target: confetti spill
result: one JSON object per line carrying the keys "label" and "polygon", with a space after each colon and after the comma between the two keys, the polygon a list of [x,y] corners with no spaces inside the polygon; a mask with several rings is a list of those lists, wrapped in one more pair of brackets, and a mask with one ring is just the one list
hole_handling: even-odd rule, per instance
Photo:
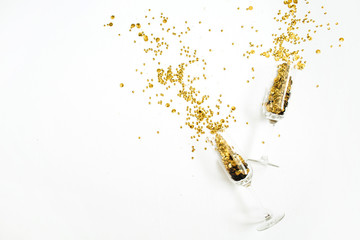
{"label": "confetti spill", "polygon": [[[144,89],[136,92],[150,94],[149,105],[153,102],[163,107],[173,114],[178,115],[184,119],[179,129],[185,126],[194,131],[190,138],[197,141],[206,133],[215,134],[229,128],[230,123],[235,123],[236,119],[233,113],[237,108],[232,105],[223,103],[221,95],[216,99],[217,104],[209,104],[211,97],[196,86],[196,82],[207,80],[206,68],[207,62],[198,50],[188,45],[183,45],[177,49],[178,54],[183,58],[175,64],[161,62],[163,58],[173,46],[174,41],[181,45],[183,37],[188,35],[192,30],[188,21],[183,21],[183,25],[173,26],[170,19],[161,13],[160,16],[144,16],[145,22],[138,20],[139,22],[130,24],[129,32],[135,32],[133,43],[144,49],[144,58],[151,60],[143,64],[142,70],[135,69],[144,82]],[[262,43],[249,42],[249,49],[242,54],[247,58],[258,55],[278,61],[278,76],[275,80],[278,88],[270,90],[274,93],[279,92],[286,96],[290,95],[291,84],[285,84],[288,88],[284,88],[284,80],[281,76],[290,65],[294,64],[295,68],[300,70],[304,69],[307,62],[303,56],[304,48],[301,48],[302,44],[312,41],[314,37],[321,30],[329,30],[340,23],[330,24],[325,24],[311,18],[311,11],[307,11],[302,17],[297,9],[310,3],[305,0],[300,4],[298,0],[285,0],[282,5],[286,8],[278,11],[274,19],[279,26],[278,31],[271,36],[272,42],[271,48]],[[273,94],[273,100],[265,106],[268,111],[283,115],[289,98],[284,98],[282,103],[277,103],[278,97]],[[254,26],[239,25],[242,29],[246,28],[257,33],[259,30]],[[214,27],[205,29],[212,34],[219,31]],[[254,7],[250,6],[245,10],[253,12],[247,14],[255,14]],[[111,22],[103,25],[113,27],[115,23]],[[173,98],[181,99],[182,103],[178,101],[173,102]],[[339,42],[344,42],[344,37],[339,37]],[[314,52],[319,55],[322,51],[318,49]],[[114,20],[116,15],[111,15],[110,19]],[[255,68],[251,66],[251,72],[255,72]],[[207,51],[216,54],[211,48]],[[124,83],[120,83],[120,87],[124,88]],[[235,41],[230,44],[235,47]],[[153,29],[145,28],[149,25]],[[197,22],[202,25],[202,20]],[[219,29],[222,34],[224,29]],[[250,78],[255,80],[255,75]],[[250,84],[250,79],[245,82]],[[196,151],[193,145],[192,150]],[[163,34],[159,34],[159,29]],[[224,72],[227,67],[223,67]],[[131,93],[136,93],[133,89]],[[324,15],[328,14],[324,11]]]}

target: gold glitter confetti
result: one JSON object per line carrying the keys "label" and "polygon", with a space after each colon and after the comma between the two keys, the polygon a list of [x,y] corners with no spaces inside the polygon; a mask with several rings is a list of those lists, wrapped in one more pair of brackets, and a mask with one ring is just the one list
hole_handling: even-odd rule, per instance
{"label": "gold glitter confetti", "polygon": [[[214,134],[218,133],[229,127],[230,120],[236,122],[236,120],[232,114],[237,108],[231,104],[225,109],[230,115],[224,113],[224,109],[219,110],[223,104],[221,99],[213,99],[219,102],[215,107],[206,102],[210,97],[199,90],[194,83],[199,80],[206,80],[207,76],[206,71],[208,67],[205,59],[198,55],[197,50],[185,45],[177,50],[182,59],[174,64],[168,65],[161,57],[165,55],[170,45],[168,41],[174,37],[181,38],[175,42],[181,42],[182,37],[189,33],[191,24],[180,26],[169,26],[170,22],[162,13],[160,18],[148,17],[146,22],[131,24],[129,29],[136,33],[132,33],[137,37],[141,37],[145,42],[137,40],[137,46],[144,46],[144,53],[151,56],[151,63],[155,63],[157,67],[147,63],[142,66],[137,73],[147,83],[143,85],[142,92],[151,94],[152,98],[152,103],[157,103],[162,107],[170,108],[171,112],[184,117],[185,121],[181,124],[188,127],[195,132],[191,139],[198,141],[200,137],[207,132]],[[297,64],[301,70],[306,63],[299,54],[300,51],[287,51],[285,44],[289,43],[294,44],[301,41],[301,37],[293,33],[300,21],[296,23],[291,23],[291,19],[295,18],[296,7],[289,7],[288,16],[283,22],[287,21],[290,27],[288,32],[281,37],[285,38],[282,40],[280,35],[274,36],[274,42],[276,47],[264,52],[261,50],[262,44],[258,43],[251,43],[247,56],[254,55],[259,53],[268,58],[272,56],[279,61],[284,61],[289,64],[293,62]],[[181,109],[182,105],[176,101],[172,102],[169,98],[170,97],[176,96],[185,101],[186,110]],[[193,73],[190,68],[192,65],[201,70],[201,71]],[[159,26],[159,31],[165,34],[160,37],[158,32],[155,28],[151,33],[151,29]],[[145,24],[150,22],[152,18],[158,24],[151,24],[151,28]],[[291,88],[291,83],[289,88],[280,89],[287,94]],[[214,35],[220,30],[213,28]],[[279,77],[278,81],[280,85],[283,80]],[[294,1],[289,1],[292,5],[298,3]],[[247,10],[253,10],[253,6],[249,6]],[[174,89],[176,95],[170,95],[175,93],[169,89]],[[208,27],[203,30],[212,31]],[[272,109],[278,104],[273,103]],[[253,31],[257,31],[253,25],[252,27]],[[175,44],[170,42],[173,49]],[[250,69],[254,72],[254,66]],[[308,40],[313,38],[309,35]],[[233,41],[231,45],[236,45]],[[224,66],[222,70],[227,70]],[[253,75],[251,79],[256,79]],[[141,25],[145,25],[142,29]],[[211,48],[208,52],[212,52]]]}
{"label": "gold glitter confetti", "polygon": [[[330,29],[330,23],[320,24],[315,20],[310,17],[311,11],[306,11],[308,12],[300,17],[302,11],[298,12],[298,0],[286,0],[282,2],[286,8],[285,10],[279,10],[274,19],[277,23],[285,25],[277,29],[281,32],[272,34],[273,42],[273,46],[266,51],[260,51],[260,55],[269,58],[271,55],[275,61],[284,62],[291,65],[294,64],[295,68],[301,70],[305,68],[306,61],[304,59],[301,53],[305,49],[300,49],[300,45],[308,41],[312,41],[313,37],[317,32],[314,28],[322,28],[326,26],[329,31]],[[256,45],[250,42],[250,49],[244,52],[243,56],[248,58],[255,54],[255,49],[260,45]],[[306,30],[307,34],[302,34],[302,30]],[[306,0],[305,4],[310,4]],[[302,8],[305,6],[299,4]],[[337,21],[334,25],[338,25]],[[249,10],[250,7],[246,9]],[[251,29],[253,29],[252,25]]]}
{"label": "gold glitter confetti", "polygon": [[224,165],[226,170],[234,181],[239,181],[245,178],[250,171],[247,164],[244,160],[240,155],[235,153],[232,148],[219,133],[215,135],[216,150],[220,153],[222,160],[223,165]]}
{"label": "gold glitter confetti", "polygon": [[285,63],[278,65],[278,70],[276,78],[275,78],[266,102],[265,106],[267,111],[271,113],[279,115],[283,115],[286,109],[290,95],[292,83],[292,78],[289,74],[289,70],[290,68],[289,64]]}
{"label": "gold glitter confetti", "polygon": [[124,85],[123,83],[120,83],[120,86],[121,88],[125,86]]}

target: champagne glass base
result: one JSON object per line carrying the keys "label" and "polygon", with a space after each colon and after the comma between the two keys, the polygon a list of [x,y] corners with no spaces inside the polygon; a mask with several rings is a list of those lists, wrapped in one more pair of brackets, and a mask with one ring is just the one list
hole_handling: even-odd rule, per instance
{"label": "champagne glass base", "polygon": [[280,214],[275,216],[275,215],[268,214],[265,218],[265,220],[258,225],[256,229],[259,231],[263,231],[268,229],[275,225],[283,219],[285,215],[284,213]]}

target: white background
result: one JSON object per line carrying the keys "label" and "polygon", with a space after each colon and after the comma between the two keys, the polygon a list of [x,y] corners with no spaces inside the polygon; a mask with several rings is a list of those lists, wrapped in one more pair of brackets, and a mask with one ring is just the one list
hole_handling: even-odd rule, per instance
{"label": "white background", "polygon": [[[271,80],[274,69],[271,60],[258,57],[248,60],[242,57],[250,41],[271,45],[270,35],[277,26],[272,19],[283,1],[268,0],[240,1],[231,0],[219,1],[154,1],[90,1],[29,1],[1,0],[0,7],[0,240],[22,239],[230,239],[359,239],[360,190],[359,90],[359,1],[316,1],[312,6],[313,18],[332,23],[339,22],[339,26],[319,34],[306,48],[307,68],[297,74],[290,106],[285,118],[277,125],[270,158],[282,168],[276,169],[254,166],[254,188],[265,205],[272,209],[283,209],[287,216],[276,227],[259,233],[248,221],[257,204],[245,190],[230,183],[217,163],[217,155],[210,145],[199,142],[196,153],[191,153],[190,131],[178,127],[183,124],[181,119],[160,106],[148,105],[147,94],[137,94],[145,84],[134,70],[145,62],[141,45],[131,44],[136,35],[128,32],[130,23],[145,22],[144,15],[164,13],[175,26],[182,26],[186,19],[193,28],[186,41],[208,61],[208,81],[202,89],[212,94],[223,93],[226,102],[236,106],[237,123],[232,125],[228,132],[248,157],[260,157],[268,126],[261,114],[260,107],[265,88]],[[103,28],[113,13],[116,17],[114,27]],[[337,46],[339,37],[346,38],[341,48],[329,48],[330,44]],[[255,67],[255,80],[245,83],[252,75],[250,68]],[[328,13],[325,17],[319,7],[324,3]],[[243,10],[251,4],[255,9],[251,12]],[[248,28],[253,25],[260,32],[256,34]],[[323,51],[319,56],[313,53],[319,48]],[[119,88],[119,83],[126,83],[124,88]],[[146,74],[153,74],[151,67]],[[247,26],[241,31],[239,25]],[[210,150],[200,150],[207,146]]]}

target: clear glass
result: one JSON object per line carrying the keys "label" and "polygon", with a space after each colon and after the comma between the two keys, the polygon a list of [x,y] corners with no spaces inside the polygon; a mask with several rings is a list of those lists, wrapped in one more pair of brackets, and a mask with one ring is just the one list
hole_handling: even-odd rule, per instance
{"label": "clear glass", "polygon": [[228,143],[222,135],[218,133],[214,136],[215,147],[218,152],[220,156],[219,161],[222,168],[225,172],[228,177],[229,177],[230,181],[247,189],[251,192],[252,196],[260,202],[261,207],[265,213],[263,217],[259,222],[257,226],[257,231],[262,231],[267,229],[273,226],[277,223],[282,220],[285,215],[284,213],[276,214],[271,213],[269,210],[265,209],[259,200],[255,195],[251,186],[251,183],[253,175],[253,171],[251,167],[243,157],[245,155],[240,155],[233,146],[228,144]]}
{"label": "clear glass", "polygon": [[277,65],[277,71],[271,86],[266,92],[263,101],[262,106],[262,110],[265,117],[271,125],[267,132],[267,137],[268,141],[265,143],[263,155],[258,159],[249,159],[249,161],[253,161],[258,162],[262,164],[277,167],[279,166],[269,162],[268,150],[270,149],[272,140],[274,136],[275,126],[277,122],[284,118],[285,113],[288,109],[288,105],[293,88],[293,83],[295,72],[296,72],[295,67],[293,67],[288,63],[284,62]]}
{"label": "clear glass", "polygon": [[284,115],[287,109],[292,90],[294,73],[295,68],[292,68],[289,63],[284,62],[277,66],[277,72],[272,84],[271,88],[266,92],[263,103],[263,112],[265,116],[270,122],[272,124],[276,124],[280,120],[284,118]]}

